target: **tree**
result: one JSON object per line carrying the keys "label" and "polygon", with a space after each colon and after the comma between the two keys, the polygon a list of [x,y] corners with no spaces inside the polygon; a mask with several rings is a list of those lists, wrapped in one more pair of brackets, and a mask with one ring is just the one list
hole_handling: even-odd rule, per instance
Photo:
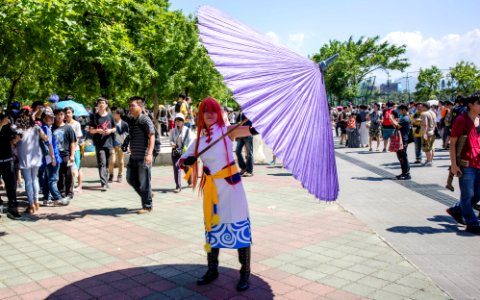
{"label": "tree", "polygon": [[435,66],[431,66],[431,68],[419,69],[418,82],[415,88],[416,90],[414,95],[416,100],[420,102],[425,101],[436,98],[439,91],[440,80],[443,76],[442,72]]}
{"label": "tree", "polygon": [[362,37],[356,41],[351,36],[347,41],[343,42],[336,40],[331,40],[320,49],[319,53],[313,55],[312,60],[318,63],[339,52],[339,57],[329,68],[325,74],[325,81],[328,92],[332,94],[338,99],[352,99],[358,96],[359,84],[373,72],[380,69],[386,70],[398,70],[402,71],[409,66],[408,59],[401,57],[406,51],[406,46],[391,45],[387,42],[380,42],[378,36],[371,38],[366,38]]}
{"label": "tree", "polygon": [[474,63],[470,62],[460,61],[450,71],[450,75],[452,79],[456,82],[456,86],[452,86],[456,94],[464,95],[468,95],[480,89],[480,71]]}

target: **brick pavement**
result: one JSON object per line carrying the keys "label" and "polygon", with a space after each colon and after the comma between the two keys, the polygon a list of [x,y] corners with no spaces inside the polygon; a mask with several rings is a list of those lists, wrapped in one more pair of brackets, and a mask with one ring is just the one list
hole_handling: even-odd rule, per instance
{"label": "brick pavement", "polygon": [[[255,176],[244,180],[250,207],[253,233],[251,289],[241,294],[234,290],[239,268],[236,251],[222,250],[220,256],[221,276],[215,283],[204,287],[195,286],[195,280],[205,272],[206,259],[203,250],[203,233],[201,203],[196,194],[188,190],[173,195],[173,173],[170,167],[154,167],[153,174],[155,196],[153,213],[138,216],[133,211],[140,207],[140,200],[126,184],[114,183],[108,192],[99,192],[96,169],[85,169],[86,189],[67,207],[41,208],[39,213],[22,221],[12,221],[4,217],[0,221],[0,299],[271,299],[449,299],[447,295],[421,271],[390,246],[368,226],[337,203],[328,204],[320,203],[302,189],[285,169],[255,166]],[[355,193],[344,182],[342,177],[342,194]],[[340,168],[352,168],[339,163]]]}

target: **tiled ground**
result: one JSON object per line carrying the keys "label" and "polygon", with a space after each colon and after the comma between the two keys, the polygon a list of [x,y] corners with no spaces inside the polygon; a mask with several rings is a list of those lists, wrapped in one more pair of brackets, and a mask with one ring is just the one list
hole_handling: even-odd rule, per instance
{"label": "tiled ground", "polygon": [[449,299],[431,280],[384,242],[365,225],[337,204],[321,204],[302,189],[287,171],[281,168],[255,166],[255,176],[244,180],[249,200],[253,230],[251,289],[241,294],[235,291],[239,265],[235,251],[222,249],[220,257],[221,276],[215,283],[205,287],[196,287],[195,280],[205,272],[206,259],[203,250],[203,233],[201,201],[189,188],[177,195],[171,192],[174,185],[172,167],[155,167],[153,173],[155,195],[153,213],[138,216],[134,211],[141,206],[139,198],[127,184],[114,183],[108,192],[99,192],[96,169],[85,169],[86,187],[83,193],[77,195],[69,207],[41,208],[38,214],[27,217],[22,221],[11,221],[4,216],[0,220],[0,299],[248,299],[442,299]]}

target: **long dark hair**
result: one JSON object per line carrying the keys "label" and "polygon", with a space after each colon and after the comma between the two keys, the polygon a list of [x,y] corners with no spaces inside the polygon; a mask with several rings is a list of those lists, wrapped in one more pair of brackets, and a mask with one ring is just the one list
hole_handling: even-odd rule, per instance
{"label": "long dark hair", "polygon": [[20,112],[19,116],[16,121],[15,124],[17,127],[23,130],[26,130],[34,126],[34,122],[31,117],[29,110],[23,109]]}

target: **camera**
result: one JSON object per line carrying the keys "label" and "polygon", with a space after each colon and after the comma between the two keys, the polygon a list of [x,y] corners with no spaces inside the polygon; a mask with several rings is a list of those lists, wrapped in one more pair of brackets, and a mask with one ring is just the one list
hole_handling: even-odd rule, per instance
{"label": "camera", "polygon": [[123,143],[121,147],[121,148],[123,152],[127,152],[128,150],[129,145],[130,141],[131,138],[129,134],[127,133]]}

